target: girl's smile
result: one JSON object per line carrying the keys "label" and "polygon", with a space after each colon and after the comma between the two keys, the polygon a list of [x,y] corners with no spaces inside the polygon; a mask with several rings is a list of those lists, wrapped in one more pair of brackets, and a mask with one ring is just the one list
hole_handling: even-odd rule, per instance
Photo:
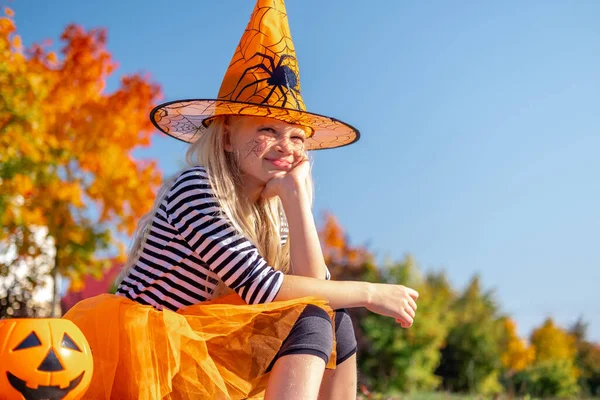
{"label": "girl's smile", "polygon": [[277,169],[287,171],[291,169],[293,164],[289,161],[285,159],[281,158],[274,159],[266,158],[265,159],[266,161],[270,163]]}

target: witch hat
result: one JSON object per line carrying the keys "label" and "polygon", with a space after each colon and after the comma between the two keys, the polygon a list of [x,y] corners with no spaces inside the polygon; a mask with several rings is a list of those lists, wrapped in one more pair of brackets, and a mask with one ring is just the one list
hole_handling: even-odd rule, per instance
{"label": "witch hat", "polygon": [[186,142],[193,142],[210,124],[214,118],[227,115],[245,115],[269,117],[310,128],[311,132],[305,143],[305,150],[336,148],[356,142],[360,136],[359,131],[350,125],[334,118],[307,112],[301,95],[298,63],[288,23],[284,0],[258,0],[253,13],[225,74],[217,99],[190,99],[173,101],[159,105],[151,111],[150,118],[153,124],[161,131],[173,137]]}

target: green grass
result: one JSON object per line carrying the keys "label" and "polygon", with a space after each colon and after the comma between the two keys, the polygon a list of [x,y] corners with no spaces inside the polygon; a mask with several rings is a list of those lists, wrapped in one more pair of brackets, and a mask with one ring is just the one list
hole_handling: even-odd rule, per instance
{"label": "green grass", "polygon": [[[514,397],[512,398],[506,395],[501,395],[495,398],[496,397],[477,395],[464,395],[445,392],[419,392],[417,393],[390,393],[388,394],[372,393],[370,397],[359,395],[357,399],[365,400],[369,399],[370,400],[485,400],[483,399],[512,400],[520,399],[529,400],[536,400],[536,398],[528,397],[519,397],[521,398]],[[600,400],[599,398],[587,398],[590,400]]]}
{"label": "green grass", "polygon": [[[386,394],[373,393],[370,397],[371,400],[442,400],[476,400],[483,399],[483,396],[471,395],[460,395],[443,392],[421,392],[419,393],[400,393],[396,394],[392,393]],[[362,395],[357,398],[365,400],[369,398],[369,397]]]}

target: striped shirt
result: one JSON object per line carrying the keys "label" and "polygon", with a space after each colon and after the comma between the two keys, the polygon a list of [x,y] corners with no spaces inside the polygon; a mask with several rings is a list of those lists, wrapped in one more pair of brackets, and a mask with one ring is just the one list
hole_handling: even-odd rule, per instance
{"label": "striped shirt", "polygon": [[[284,274],[269,266],[252,243],[237,231],[223,213],[212,189],[204,167],[193,167],[182,172],[167,193],[153,218],[146,241],[141,250],[139,258],[117,289],[117,294],[158,309],[166,308],[174,310],[211,299],[219,278],[248,304],[268,303],[274,300],[282,284]],[[282,241],[287,240],[287,226],[282,218]],[[329,270],[325,279],[330,279]]]}

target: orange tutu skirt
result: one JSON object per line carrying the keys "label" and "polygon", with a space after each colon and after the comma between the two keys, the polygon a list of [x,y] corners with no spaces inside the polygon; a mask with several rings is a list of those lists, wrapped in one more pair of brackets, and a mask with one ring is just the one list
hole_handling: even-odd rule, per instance
{"label": "orange tutu skirt", "polygon": [[[103,294],[77,303],[65,316],[80,328],[89,342],[94,360],[94,370],[91,384],[83,399],[153,400],[168,399],[230,399],[263,398],[268,378],[267,369],[307,304],[317,305],[328,312],[333,321],[333,312],[325,299],[313,297],[248,306],[236,293],[184,308],[176,312],[165,310],[161,311],[117,295]],[[327,368],[335,368],[335,354],[331,354]]]}

